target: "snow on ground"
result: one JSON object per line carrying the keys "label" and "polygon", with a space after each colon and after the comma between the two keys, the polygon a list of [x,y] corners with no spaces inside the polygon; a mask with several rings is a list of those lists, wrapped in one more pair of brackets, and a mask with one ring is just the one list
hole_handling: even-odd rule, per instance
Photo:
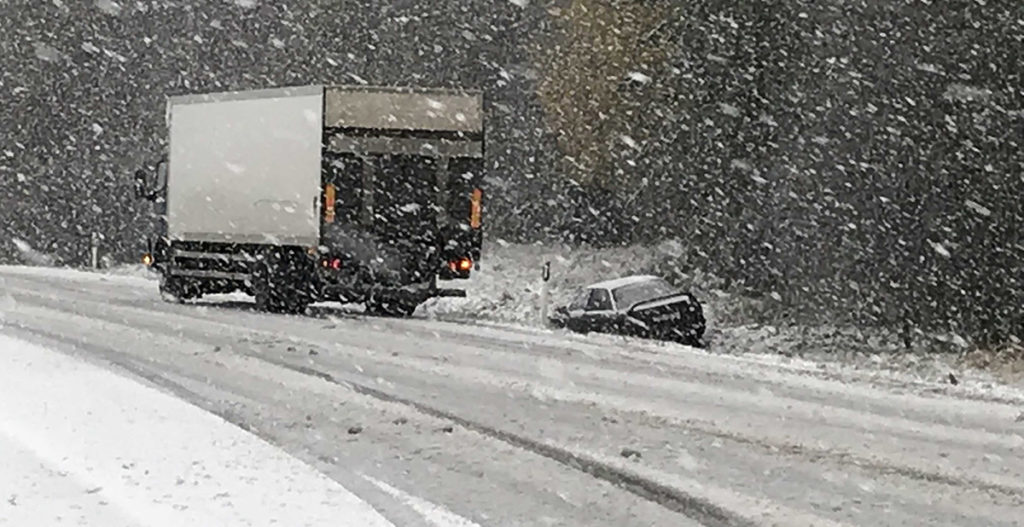
{"label": "snow on ground", "polygon": [[443,526],[448,527],[480,527],[479,525],[453,513],[445,508],[413,495],[407,493],[371,476],[363,474],[363,478],[387,494],[399,500],[423,516],[430,525],[437,527]]}
{"label": "snow on ground", "polygon": [[[1024,361],[993,364],[989,361],[965,360],[962,353],[936,353],[932,350],[905,350],[896,335],[872,328],[776,325],[765,323],[763,301],[748,298],[725,291],[722,279],[697,270],[677,268],[685,249],[679,242],[669,241],[657,245],[602,249],[561,246],[510,244],[499,240],[485,245],[481,269],[474,272],[470,280],[448,282],[445,286],[466,288],[468,297],[435,299],[421,306],[418,315],[436,319],[470,321],[480,324],[541,328],[547,326],[540,315],[541,271],[545,262],[552,262],[552,275],[549,284],[549,309],[566,304],[578,288],[598,281],[630,274],[666,274],[680,286],[692,291],[704,305],[708,326],[709,350],[715,353],[796,357],[822,364],[832,364],[875,372],[909,374],[923,381],[944,383],[951,371],[959,377],[966,372],[969,381],[982,387],[1003,383],[1024,385]],[[99,275],[87,273],[97,280],[153,280],[156,274],[138,263],[107,268]],[[43,268],[24,268],[24,272],[51,275],[54,270]],[[245,300],[245,295],[218,296],[219,300]]]}
{"label": "snow on ground", "polygon": [[130,283],[142,286],[147,285],[152,281],[157,279],[157,275],[144,268],[140,271],[133,266],[118,266],[108,269],[96,271],[66,267],[20,266],[6,266],[5,270],[25,276],[33,276],[59,280],[71,280],[78,281]]}
{"label": "snow on ground", "polygon": [[551,261],[550,308],[565,304],[579,287],[607,279],[632,274],[670,274],[676,285],[691,290],[703,304],[708,322],[709,351],[716,353],[773,356],[784,359],[801,358],[822,367],[828,364],[880,373],[907,374],[926,382],[945,382],[951,371],[984,389],[1000,383],[1015,383],[1024,388],[1024,375],[993,375],[992,368],[978,369],[978,361],[965,363],[960,354],[918,349],[908,352],[894,334],[876,329],[851,327],[774,325],[765,323],[763,302],[724,291],[722,279],[700,271],[675,267],[685,248],[675,242],[665,242],[656,246],[597,249],[499,243],[485,246],[481,270],[475,272],[470,280],[453,284],[467,289],[468,298],[435,299],[422,306],[418,313],[433,318],[456,319],[541,327],[541,269],[545,262]]}
{"label": "snow on ground", "polygon": [[[566,304],[577,288],[608,279],[633,274],[658,274],[659,267],[668,259],[682,250],[675,243],[666,243],[652,247],[643,246],[597,250],[564,246],[519,245],[521,244],[489,243],[484,249],[481,270],[474,272],[470,280],[450,282],[453,287],[465,287],[469,293],[466,299],[451,298],[431,300],[419,311],[430,316],[475,318],[537,326],[543,325],[540,315],[541,272],[545,262],[552,262],[550,289],[551,306]],[[684,275],[688,283],[676,284],[684,287],[693,288],[699,293],[706,293],[719,282],[696,272],[692,275]],[[714,321],[713,305],[708,305],[708,319]]]}
{"label": "snow on ground", "polygon": [[27,242],[17,238],[11,239],[21,259],[26,262],[35,265],[54,265],[56,259],[51,256],[36,249]]}
{"label": "snow on ground", "polygon": [[73,358],[0,335],[0,387],[0,467],[0,525],[51,525],[62,524],[115,526],[250,525],[322,525],[391,526],[373,508],[332,480],[253,435],[169,395]]}
{"label": "snow on ground", "polygon": [[142,264],[123,264],[110,267],[110,268],[103,270],[103,274],[115,276],[125,276],[145,278],[154,280],[158,278],[157,274],[153,269]]}

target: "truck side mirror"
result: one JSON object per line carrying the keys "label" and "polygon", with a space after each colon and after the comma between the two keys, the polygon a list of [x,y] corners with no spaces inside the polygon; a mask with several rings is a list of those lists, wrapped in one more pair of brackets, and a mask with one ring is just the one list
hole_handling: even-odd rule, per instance
{"label": "truck side mirror", "polygon": [[155,200],[166,187],[168,171],[166,159],[158,162],[154,170],[148,170],[142,167],[134,172],[134,184],[135,194],[137,199],[143,199],[151,201]]}
{"label": "truck side mirror", "polygon": [[143,169],[135,170],[134,177],[134,183],[135,197],[138,199],[150,199],[150,194],[147,185],[148,176],[147,171]]}
{"label": "truck side mirror", "polygon": [[168,171],[168,166],[166,158],[158,162],[156,169],[156,180],[152,192],[155,195],[164,191],[167,185]]}

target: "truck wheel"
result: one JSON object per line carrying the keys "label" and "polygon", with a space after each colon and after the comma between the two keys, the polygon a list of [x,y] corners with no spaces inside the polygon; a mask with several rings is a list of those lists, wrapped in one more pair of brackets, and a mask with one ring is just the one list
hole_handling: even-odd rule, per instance
{"label": "truck wheel", "polygon": [[266,263],[259,263],[254,270],[252,276],[252,288],[255,301],[255,306],[258,311],[273,313],[277,313],[284,312],[280,297],[280,291],[277,290],[277,284],[274,283],[274,277],[269,267]]}
{"label": "truck wheel", "polygon": [[272,307],[271,286],[269,278],[269,274],[262,263],[258,263],[254,267],[251,278],[251,287],[256,310],[260,311],[269,312],[274,311]]}
{"label": "truck wheel", "polygon": [[169,303],[183,303],[188,300],[198,298],[200,294],[197,287],[184,279],[161,273],[159,289],[162,300]]}
{"label": "truck wheel", "polygon": [[418,306],[419,305],[408,301],[389,301],[372,299],[366,302],[366,311],[372,315],[388,317],[405,318],[412,316]]}
{"label": "truck wheel", "polygon": [[306,277],[297,263],[277,255],[271,255],[264,261],[257,264],[252,275],[252,288],[257,310],[276,313],[302,314],[308,306],[310,296],[305,289]]}

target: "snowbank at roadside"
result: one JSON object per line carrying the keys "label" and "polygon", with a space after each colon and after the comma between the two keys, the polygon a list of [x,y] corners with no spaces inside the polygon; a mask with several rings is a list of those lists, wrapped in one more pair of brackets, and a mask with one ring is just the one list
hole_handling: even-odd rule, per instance
{"label": "snowbank at roadside", "polygon": [[[549,284],[550,306],[565,305],[578,288],[601,280],[639,273],[661,274],[660,270],[668,260],[681,254],[682,248],[671,242],[656,245],[601,249],[555,246],[509,244],[498,241],[490,243],[485,247],[481,270],[474,272],[470,280],[452,282],[453,287],[465,288],[468,294],[467,298],[437,299],[430,301],[421,308],[420,312],[438,318],[482,318],[487,320],[536,326],[542,326],[540,302],[542,269],[546,261],[552,263],[551,280]],[[705,305],[709,321],[713,324],[724,293],[717,289],[721,280],[699,272],[682,270],[679,274],[682,278],[678,286],[693,290]]]}
{"label": "snowbank at roadside", "polygon": [[115,276],[127,276],[155,280],[160,277],[153,269],[142,264],[120,264],[100,271],[104,274]]}
{"label": "snowbank at roadside", "polygon": [[55,264],[58,259],[37,249],[27,242],[18,238],[13,238],[11,241],[15,248],[21,260],[28,264],[46,266],[51,266]]}
{"label": "snowbank at roadside", "polygon": [[[935,339],[918,349],[907,351],[896,334],[875,328],[770,324],[766,321],[764,300],[751,299],[725,291],[723,280],[699,270],[678,268],[686,249],[679,242],[670,241],[655,245],[603,249],[542,245],[509,244],[499,241],[486,243],[481,269],[474,272],[470,280],[452,282],[450,286],[466,288],[467,298],[434,299],[423,305],[417,313],[428,318],[544,328],[540,305],[542,268],[545,262],[552,263],[552,278],[549,284],[549,307],[566,304],[576,288],[598,281],[630,274],[649,273],[669,276],[678,286],[691,290],[703,304],[708,322],[709,350],[716,353],[777,355],[845,365],[872,371],[908,372],[930,382],[944,382],[950,372],[969,371],[971,377],[986,383],[1024,382],[1024,357],[1012,358],[998,362],[966,358],[956,344],[933,346]],[[156,280],[156,274],[141,264],[124,264],[96,273],[71,271],[103,280]],[[23,273],[51,275],[56,270],[41,267],[18,269]]]}
{"label": "snowbank at roadside", "polygon": [[677,242],[666,242],[658,245],[600,249],[497,243],[486,245],[481,270],[474,272],[472,279],[453,285],[467,288],[468,298],[435,299],[425,304],[418,312],[432,318],[480,321],[538,327],[544,326],[540,306],[542,265],[549,260],[553,265],[549,284],[550,306],[565,305],[576,288],[607,279],[631,274],[648,273],[663,275],[670,270],[677,285],[693,292],[703,304],[708,322],[709,352],[729,354],[752,354],[809,360],[821,364],[832,363],[867,371],[909,374],[925,382],[946,383],[950,372],[965,372],[971,381],[985,387],[1009,381],[1021,383],[1021,377],[993,376],[990,368],[980,369],[964,362],[955,345],[944,346],[941,354],[932,349],[906,350],[897,335],[879,329],[831,326],[772,325],[765,322],[763,301],[744,297],[726,291],[720,278],[696,270],[676,268],[675,262],[684,249]]}
{"label": "snowbank at roadside", "polygon": [[67,267],[29,266],[4,266],[5,273],[31,277],[40,277],[48,279],[101,282],[108,281],[115,281],[125,283],[146,284],[158,278],[156,274],[147,270],[138,271],[129,266],[120,266],[109,269],[96,271],[87,269],[79,269]]}
{"label": "snowbank at roadside", "polygon": [[94,366],[48,350],[0,335],[0,455],[0,496],[0,517],[13,525],[50,525],[60,523],[125,526],[240,525],[312,525],[392,526],[370,506],[337,483],[253,435],[169,395]]}
{"label": "snowbank at roadside", "polygon": [[703,305],[708,323],[708,335],[715,338],[726,329],[750,323],[761,308],[758,302],[731,294],[723,290],[723,280],[700,270],[679,268],[685,248],[677,242],[670,241],[655,245],[599,249],[560,246],[523,245],[498,242],[486,244],[481,269],[474,272],[470,280],[452,282],[453,286],[467,289],[467,298],[448,298],[431,300],[421,307],[420,313],[435,318],[485,320],[539,327],[547,325],[541,316],[541,272],[546,261],[552,265],[549,287],[550,308],[568,303],[573,293],[583,286],[612,278],[634,274],[652,274],[664,276],[695,295]]}

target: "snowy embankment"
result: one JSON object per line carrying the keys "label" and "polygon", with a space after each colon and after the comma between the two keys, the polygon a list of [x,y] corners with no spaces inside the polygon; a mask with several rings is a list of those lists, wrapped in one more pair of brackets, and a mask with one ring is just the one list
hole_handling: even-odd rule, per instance
{"label": "snowy embankment", "polygon": [[170,395],[76,359],[0,335],[2,397],[0,404],[0,492],[6,503],[0,503],[0,525],[55,525],[59,523],[113,526],[251,525],[319,525],[388,526],[392,525],[371,507],[337,483],[253,435]]}
{"label": "snowy embankment", "polygon": [[[464,299],[438,299],[427,303],[420,311],[431,316],[450,318],[470,318],[532,326],[544,326],[540,306],[542,266],[551,261],[550,307],[566,304],[578,288],[600,281],[630,274],[647,273],[658,274],[660,264],[682,249],[675,244],[666,243],[653,247],[634,247],[602,249],[573,248],[569,247],[509,244],[498,242],[485,246],[481,270],[474,273],[470,281],[453,283],[468,290],[468,297]],[[721,317],[717,310],[721,303],[717,300],[723,293],[716,289],[720,281],[699,272],[682,277],[687,282],[676,285],[692,289],[705,305],[709,326],[714,329],[715,321]]]}
{"label": "snowy embankment", "polygon": [[968,382],[986,390],[999,382],[1021,383],[1021,373],[1007,375],[1006,366],[978,368],[978,361],[964,360],[964,354],[940,353],[924,349],[906,350],[895,334],[874,328],[780,325],[768,323],[764,301],[751,299],[726,291],[722,279],[699,271],[674,268],[673,261],[684,249],[676,242],[666,242],[656,246],[601,249],[595,249],[492,243],[485,247],[483,266],[465,285],[469,297],[462,299],[436,299],[423,306],[419,312],[433,318],[475,320],[543,328],[540,305],[542,265],[552,262],[552,277],[549,283],[550,306],[565,305],[577,288],[598,281],[628,274],[649,273],[663,275],[670,268],[677,286],[691,290],[703,304],[708,321],[708,351],[716,353],[755,355],[793,361],[809,361],[824,369],[828,364],[883,374],[909,375],[922,382],[947,382],[950,372],[966,373]]}

